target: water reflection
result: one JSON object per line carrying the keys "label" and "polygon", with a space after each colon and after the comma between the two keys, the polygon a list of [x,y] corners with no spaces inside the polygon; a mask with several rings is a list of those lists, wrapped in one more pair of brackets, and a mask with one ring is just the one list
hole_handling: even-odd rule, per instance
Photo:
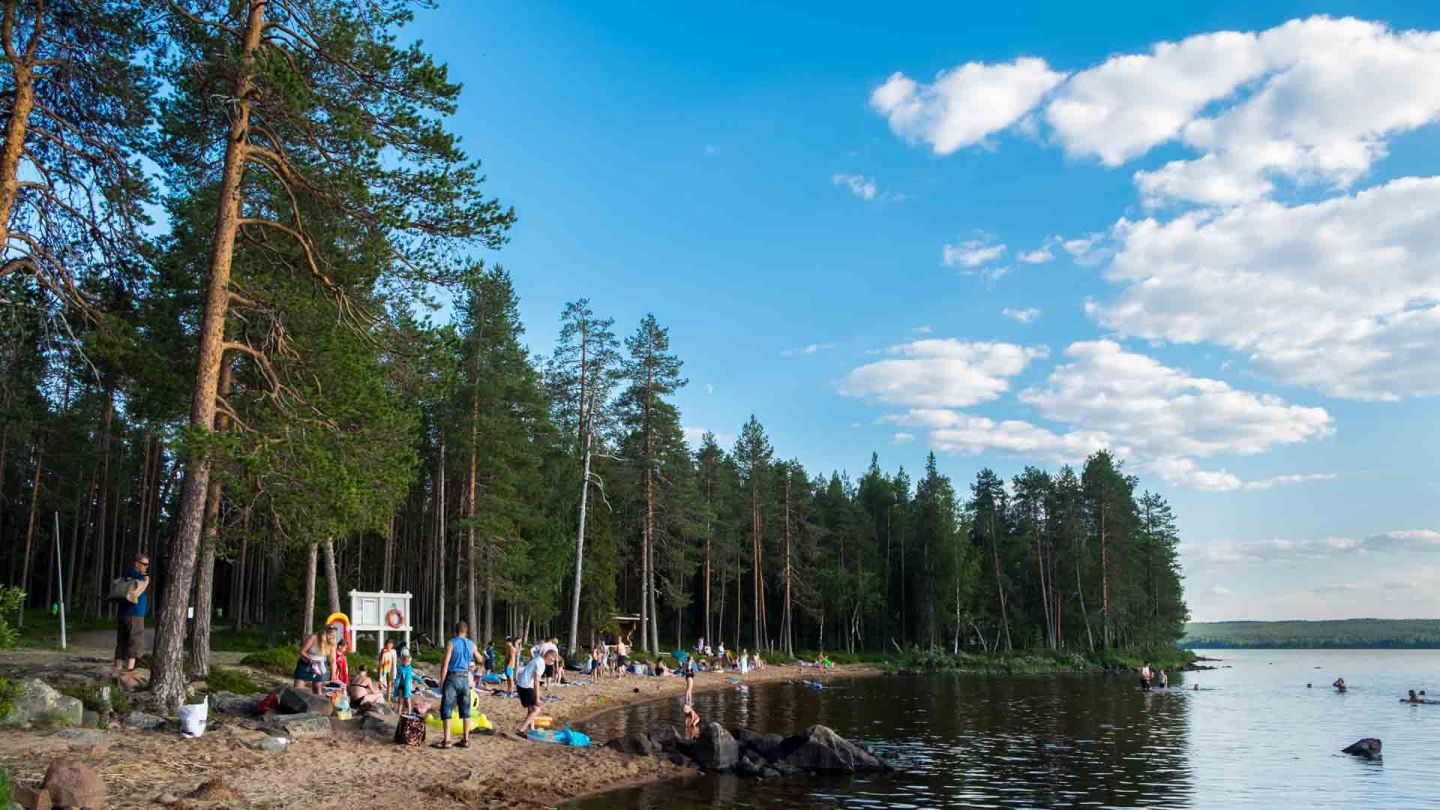
{"label": "water reflection", "polygon": [[[838,682],[834,688],[816,691],[799,684],[775,684],[696,695],[697,709],[704,720],[784,734],[820,722],[896,761],[904,770],[897,775],[828,781],[805,779],[756,783],[725,777],[705,777],[678,787],[672,784],[641,787],[575,803],[582,808],[777,807],[794,805],[848,807],[1143,807],[1189,805],[1194,783],[1186,755],[1191,694],[1182,691],[1142,693],[1128,680],[1084,677],[997,679],[941,674],[916,677],[877,677]],[[601,741],[627,732],[680,724],[679,699],[626,708],[597,718],[583,729]]]}

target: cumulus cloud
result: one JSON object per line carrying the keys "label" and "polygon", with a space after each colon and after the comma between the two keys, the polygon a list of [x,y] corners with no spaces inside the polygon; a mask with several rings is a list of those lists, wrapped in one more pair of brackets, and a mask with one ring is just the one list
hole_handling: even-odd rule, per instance
{"label": "cumulus cloud", "polygon": [[1049,242],[1048,242],[1032,250],[1028,251],[1022,251],[1017,254],[1017,260],[1026,264],[1041,264],[1050,262],[1054,260],[1055,256]]}
{"label": "cumulus cloud", "polygon": [[1180,550],[1186,560],[1224,566],[1349,557],[1365,555],[1424,552],[1440,552],[1440,531],[1428,529],[1386,531],[1362,537],[1337,536],[1309,539],[1222,540],[1205,542],[1186,542]]}
{"label": "cumulus cloud", "polygon": [[1152,218],[1122,222],[1114,229],[1119,248],[1105,275],[1123,288],[1116,301],[1089,307],[1102,324],[1123,335],[1182,343],[1212,342],[1248,354],[1261,371],[1282,381],[1344,398],[1393,400],[1402,396],[1440,394],[1440,287],[1440,227],[1440,178],[1403,178],[1358,193],[1293,207],[1268,201],[1236,207],[1219,214],[1191,212],[1164,223]]}
{"label": "cumulus cloud", "polygon": [[840,383],[837,390],[844,395],[871,399],[894,405],[921,408],[963,407],[995,399],[1008,389],[1010,379],[1022,372],[1032,360],[1047,355],[1044,347],[1029,347],[999,342],[968,342],[951,339],[922,339],[894,346],[887,350],[888,358],[854,368]]}
{"label": "cumulus cloud", "polygon": [[[898,361],[887,360],[857,369],[846,382],[854,392],[909,409],[881,417],[882,422],[925,431],[934,450],[971,454],[990,452],[1010,453],[1058,463],[1076,463],[1099,449],[1109,448],[1138,471],[1182,487],[1214,492],[1255,491],[1334,478],[1332,473],[1291,473],[1248,481],[1225,469],[1207,469],[1199,460],[1219,455],[1252,455],[1275,447],[1318,439],[1333,433],[1333,423],[1326,410],[1289,404],[1277,397],[1238,390],[1219,380],[1196,377],[1108,341],[1076,342],[1065,351],[1067,362],[1054,369],[1043,385],[1021,391],[1017,398],[1063,430],[1020,419],[994,419],[958,409],[997,398],[1007,385],[1004,376],[995,376],[987,386],[977,384],[969,373],[941,377],[927,367],[907,361],[903,371],[887,366]],[[1024,363],[1012,362],[1010,377],[1022,370]]]}
{"label": "cumulus cloud", "polygon": [[[928,143],[940,155],[974,143],[1038,110],[1052,140],[1073,156],[1093,157],[1109,167],[1128,163],[1165,144],[1177,144],[1195,154],[1134,176],[1148,205],[1177,201],[1226,206],[1272,195],[1279,181],[1346,189],[1385,156],[1392,137],[1440,121],[1440,31],[1396,31],[1379,22],[1314,16],[1255,32],[1223,31],[1197,34],[1175,42],[1158,42],[1144,52],[1119,54],[1063,78],[1037,59],[995,65],[970,63],[941,74],[934,85],[920,85],[898,73],[872,95],[871,105],[890,120],[893,131],[910,141]],[[989,104],[990,93],[973,89],[993,84],[1012,88],[999,106]],[[1037,63],[1018,73],[1015,67],[1026,61]]]}
{"label": "cumulus cloud", "polygon": [[956,244],[947,243],[942,246],[941,261],[945,266],[972,270],[1002,257],[1007,250],[1006,245],[993,243],[986,239],[972,239]]}
{"label": "cumulus cloud", "polygon": [[1038,318],[1041,314],[1041,310],[1037,308],[1016,308],[1006,307],[1002,309],[1002,315],[1023,324],[1029,324]]}
{"label": "cumulus cloud", "polygon": [[1219,380],[1191,376],[1180,370],[1166,366],[1146,355],[1128,351],[1110,340],[1071,343],[1065,354],[1069,362],[1054,369],[1044,386],[1020,392],[1019,398],[1049,420],[1101,430],[1123,438],[1136,453],[1149,458],[1206,457],[1221,453],[1254,454],[1276,445],[1300,442],[1332,434],[1333,423],[1325,409],[1290,405],[1279,398],[1238,390]]}
{"label": "cumulus cloud", "polygon": [[963,147],[981,143],[987,136],[1011,127],[1036,105],[1065,76],[1050,69],[1043,59],[1021,58],[1009,63],[991,64],[973,62],[940,72],[930,84],[921,83],[897,71],[871,93],[870,107],[886,118],[892,131],[909,142],[926,144],[938,155],[950,154]]}

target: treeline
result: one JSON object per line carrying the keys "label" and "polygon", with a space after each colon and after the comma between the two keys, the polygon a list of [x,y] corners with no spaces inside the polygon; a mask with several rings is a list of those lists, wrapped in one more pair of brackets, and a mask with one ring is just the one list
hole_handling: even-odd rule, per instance
{"label": "treeline", "polygon": [[1186,626],[1184,644],[1198,648],[1335,649],[1440,649],[1440,620],[1349,619],[1344,620],[1296,621],[1248,621],[1201,623],[1191,623]]}
{"label": "treeline", "polygon": [[[57,598],[57,562],[71,609],[103,615],[106,584],[136,552],[153,555],[156,638],[152,687],[171,704],[182,698],[186,673],[207,671],[211,621],[290,634],[314,625],[317,602],[336,610],[350,588],[412,591],[417,626],[435,642],[448,622],[464,617],[487,638],[507,631],[585,643],[625,615],[639,616],[640,646],[654,651],[699,636],[757,648],[1089,648],[1174,641],[1184,620],[1171,511],[1102,452],[1078,470],[1027,470],[1008,485],[984,470],[964,495],[930,462],[918,479],[872,465],[857,481],[780,458],[753,416],[732,447],[686,445],[674,394],[687,383],[664,326],[648,315],[623,338],[582,299],[565,309],[555,354],[537,358],[526,349],[510,275],[473,257],[503,244],[515,214],[482,191],[482,171],[446,127],[460,93],[437,62],[400,39],[411,5],[401,0],[80,1],[37,4],[5,1],[0,96],[7,100],[0,163],[0,569],[40,607]],[[448,323],[436,318],[438,300],[453,302]]]}

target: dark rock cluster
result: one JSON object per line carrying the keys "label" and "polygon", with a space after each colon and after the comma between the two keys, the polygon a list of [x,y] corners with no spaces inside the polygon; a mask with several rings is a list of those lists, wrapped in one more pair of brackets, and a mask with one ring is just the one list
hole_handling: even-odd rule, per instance
{"label": "dark rock cluster", "polygon": [[860,746],[845,739],[826,726],[814,725],[788,737],[741,728],[726,730],[721,724],[713,722],[704,726],[696,739],[688,740],[671,726],[647,733],[636,732],[611,740],[606,747],[632,755],[662,756],[679,765],[696,767],[711,772],[728,773],[759,778],[770,778],[806,773],[851,773],[893,770],[892,766]]}

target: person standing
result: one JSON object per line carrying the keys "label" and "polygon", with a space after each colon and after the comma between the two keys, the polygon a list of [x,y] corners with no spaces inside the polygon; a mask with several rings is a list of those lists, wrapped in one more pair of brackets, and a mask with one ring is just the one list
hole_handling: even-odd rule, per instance
{"label": "person standing", "polygon": [[615,677],[622,678],[626,675],[630,662],[629,654],[630,650],[628,637],[618,638],[615,644],[616,662]]}
{"label": "person standing", "polygon": [[336,643],[333,627],[325,627],[316,633],[310,634],[299,646],[299,655],[293,675],[294,687],[302,690],[307,685],[316,694],[320,694],[322,684],[328,680],[335,667]]}
{"label": "person standing", "polygon": [[518,662],[519,646],[518,640],[512,636],[506,636],[505,640],[507,651],[507,661],[505,669],[505,675],[509,691],[513,692],[516,690],[515,673]]}
{"label": "person standing", "polygon": [[685,695],[685,703],[687,706],[693,703],[693,690],[697,664],[695,655],[689,655],[681,664],[681,673],[684,679],[686,688]]}
{"label": "person standing", "polygon": [[468,624],[464,620],[456,623],[454,631],[455,635],[447,644],[441,670],[445,673],[442,689],[440,716],[442,731],[442,741],[433,746],[442,750],[451,748],[449,720],[454,707],[462,723],[462,739],[452,747],[467,748],[470,730],[471,680],[476,649],[473,641],[468,638]]}
{"label": "person standing", "polygon": [[117,681],[124,677],[133,678],[137,660],[143,654],[144,636],[144,619],[148,612],[148,587],[150,583],[148,555],[140,554],[126,571],[123,578],[128,581],[138,582],[138,595],[134,603],[127,600],[120,604],[114,660],[114,674]]}
{"label": "person standing", "polygon": [[527,738],[527,733],[533,729],[535,720],[539,713],[539,700],[538,689],[543,671],[547,665],[554,665],[558,659],[558,648],[549,644],[544,644],[539,648],[539,652],[520,670],[516,677],[516,691],[522,706],[526,710],[526,715],[516,730],[516,735],[523,739]]}
{"label": "person standing", "polygon": [[1151,685],[1152,675],[1152,671],[1148,661],[1145,661],[1140,670],[1140,685],[1142,691],[1149,691]]}

